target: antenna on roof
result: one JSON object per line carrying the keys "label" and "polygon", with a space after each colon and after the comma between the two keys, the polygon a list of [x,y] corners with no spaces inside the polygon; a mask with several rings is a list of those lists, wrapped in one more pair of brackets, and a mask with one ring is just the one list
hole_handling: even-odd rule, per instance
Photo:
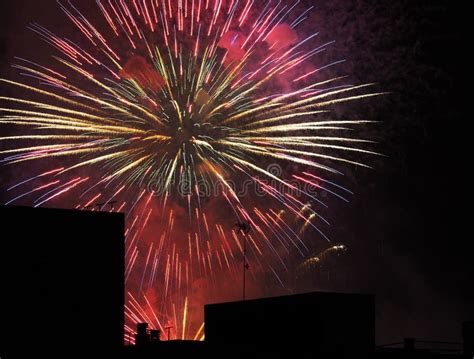
{"label": "antenna on roof", "polygon": [[249,266],[247,262],[246,254],[246,250],[247,236],[250,231],[251,228],[249,223],[247,222],[237,222],[234,227],[237,227],[237,232],[238,232],[242,233],[243,237],[243,282],[242,287],[243,295],[243,299],[245,302],[246,294],[246,271],[248,270]]}

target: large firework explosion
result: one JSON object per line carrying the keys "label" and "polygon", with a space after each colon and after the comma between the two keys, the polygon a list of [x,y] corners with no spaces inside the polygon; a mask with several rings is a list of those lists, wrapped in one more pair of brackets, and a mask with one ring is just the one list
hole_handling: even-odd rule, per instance
{"label": "large firework explosion", "polygon": [[[365,148],[369,141],[353,136],[356,129],[369,121],[332,119],[329,109],[335,104],[377,95],[365,91],[370,84],[348,85],[342,76],[323,78],[324,70],[341,62],[318,63],[317,58],[332,43],[319,43],[317,30],[307,33],[300,30],[313,8],[299,2],[238,0],[97,0],[95,9],[78,7],[69,1],[59,5],[78,32],[73,39],[61,37],[37,23],[29,27],[56,50],[48,65],[17,57],[15,66],[25,78],[20,81],[0,78],[2,85],[18,95],[1,98],[1,123],[8,135],[2,135],[2,163],[14,165],[31,174],[8,186],[11,204],[47,205],[122,212],[126,213],[126,332],[133,332],[133,323],[145,321],[167,334],[166,327],[172,327],[172,338],[203,339],[201,306],[205,301],[219,299],[239,299],[242,284],[243,242],[247,243],[246,257],[249,264],[249,293],[254,296],[263,295],[267,286],[285,286],[295,267],[290,260],[294,253],[304,264],[314,251],[313,245],[304,240],[304,232],[311,230],[327,248],[337,248],[323,232],[328,224],[322,213],[329,204],[318,194],[322,191],[335,199],[346,200],[351,193],[331,178],[341,174],[339,163],[352,166],[367,166],[357,160],[361,154],[375,154]],[[244,235],[234,223],[246,223],[251,231]]]}

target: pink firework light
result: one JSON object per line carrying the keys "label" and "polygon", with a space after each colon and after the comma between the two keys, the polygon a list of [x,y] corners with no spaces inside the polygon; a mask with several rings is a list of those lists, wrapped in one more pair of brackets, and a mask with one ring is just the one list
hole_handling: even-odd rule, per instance
{"label": "pink firework light", "polygon": [[0,124],[14,133],[2,136],[2,162],[20,167],[34,174],[9,186],[6,191],[12,196],[6,203],[22,203],[37,206],[47,205],[122,212],[126,213],[126,340],[134,333],[134,323],[145,321],[171,338],[203,339],[202,304],[209,301],[240,299],[244,239],[233,223],[248,223],[250,231],[245,237],[249,267],[248,293],[254,297],[271,292],[273,287],[285,287],[285,279],[293,269],[288,258],[295,253],[302,260],[310,256],[312,244],[304,240],[304,232],[311,229],[325,243],[330,241],[322,229],[330,223],[321,214],[329,205],[317,195],[322,190],[338,200],[346,201],[351,192],[329,178],[341,174],[338,164],[369,167],[358,161],[357,156],[377,154],[363,147],[372,142],[349,135],[370,121],[331,119],[329,110],[333,105],[382,94],[364,91],[373,84],[343,85],[344,76],[321,78],[324,70],[342,61],[318,64],[318,57],[331,43],[317,43],[318,32],[304,34],[301,29],[313,7],[303,7],[300,2],[239,0],[96,0],[96,10],[84,5],[91,17],[70,1],[59,2],[59,6],[78,33],[74,40],[57,35],[42,25],[33,24],[29,27],[56,50],[50,63],[44,65],[20,58],[14,66],[26,77],[22,81],[0,78],[2,85],[21,93],[16,97],[2,97]]}

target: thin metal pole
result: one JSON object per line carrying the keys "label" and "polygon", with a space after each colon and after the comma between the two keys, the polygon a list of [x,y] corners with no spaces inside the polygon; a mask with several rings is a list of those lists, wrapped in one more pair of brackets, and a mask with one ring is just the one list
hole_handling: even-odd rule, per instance
{"label": "thin metal pole", "polygon": [[246,286],[246,241],[246,235],[244,231],[243,233],[243,241],[244,239],[243,248],[243,299],[245,302]]}

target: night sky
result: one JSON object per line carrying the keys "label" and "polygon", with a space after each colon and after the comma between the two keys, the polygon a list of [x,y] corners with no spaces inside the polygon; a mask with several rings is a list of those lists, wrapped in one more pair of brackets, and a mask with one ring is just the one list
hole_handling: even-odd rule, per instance
{"label": "night sky", "polygon": [[[317,25],[323,39],[337,40],[328,56],[348,59],[338,70],[347,74],[352,83],[376,82],[377,91],[391,92],[385,96],[344,107],[343,112],[353,117],[379,121],[365,130],[364,137],[375,139],[378,143],[375,147],[385,157],[373,157],[368,160],[373,169],[350,168],[346,173],[346,183],[355,193],[349,204],[341,203],[331,207],[330,221],[334,224],[329,234],[334,240],[346,243],[349,251],[341,264],[322,276],[336,274],[335,279],[326,281],[317,289],[376,293],[377,344],[400,341],[404,336],[428,340],[461,341],[461,321],[474,318],[474,299],[470,221],[467,214],[470,209],[469,186],[465,184],[469,179],[470,163],[462,159],[465,148],[469,120],[462,108],[462,79],[469,72],[463,63],[471,42],[462,42],[463,10],[445,1],[382,0],[330,1],[315,1]],[[55,29],[67,27],[68,23],[53,1],[4,0],[0,6],[0,77],[12,78],[18,75],[9,66],[15,56],[46,60],[52,51],[25,27],[33,21]],[[9,168],[0,168],[0,187],[16,174]],[[0,198],[3,203],[7,197],[2,190]]]}

